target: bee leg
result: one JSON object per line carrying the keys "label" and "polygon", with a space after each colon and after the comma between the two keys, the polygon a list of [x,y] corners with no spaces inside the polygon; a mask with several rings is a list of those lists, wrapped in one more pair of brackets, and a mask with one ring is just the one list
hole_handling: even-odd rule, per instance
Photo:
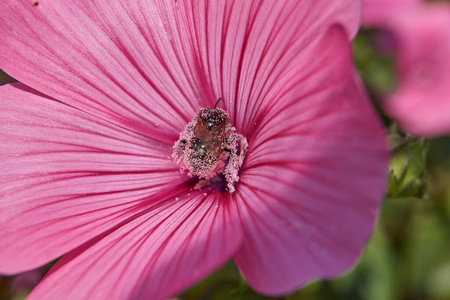
{"label": "bee leg", "polygon": [[239,180],[238,173],[242,165],[247,151],[248,145],[247,139],[243,136],[236,133],[232,133],[228,138],[225,145],[224,150],[229,153],[229,159],[227,165],[226,165],[224,174],[227,182],[227,186],[230,193],[233,193],[235,190],[235,185]]}

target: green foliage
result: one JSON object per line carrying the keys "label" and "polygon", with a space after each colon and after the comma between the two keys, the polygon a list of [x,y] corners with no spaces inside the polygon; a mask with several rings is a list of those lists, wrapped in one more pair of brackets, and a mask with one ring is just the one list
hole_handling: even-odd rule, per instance
{"label": "green foliage", "polygon": [[403,135],[396,130],[395,126],[391,126],[389,138],[391,146],[391,159],[388,177],[388,184],[387,197],[392,198],[401,198],[414,197],[423,198],[426,194],[426,183],[427,177],[425,169],[425,162],[428,145],[425,140]]}
{"label": "green foliage", "polygon": [[355,39],[353,43],[354,57],[356,66],[366,85],[366,86],[371,94],[376,97],[384,95],[389,92],[394,90],[397,85],[394,68],[395,69],[393,54],[389,53],[382,53],[376,50],[374,46],[376,36],[378,32],[374,30],[362,30]]}

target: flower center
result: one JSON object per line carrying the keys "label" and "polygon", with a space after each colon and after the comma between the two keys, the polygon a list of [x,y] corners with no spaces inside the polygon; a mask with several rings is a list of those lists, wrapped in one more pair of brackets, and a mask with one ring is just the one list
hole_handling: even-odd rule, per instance
{"label": "flower center", "polygon": [[228,112],[220,108],[203,108],[198,111],[196,116],[187,124],[178,141],[174,144],[172,157],[180,167],[181,172],[187,169],[189,176],[199,176],[199,181],[195,188],[200,189],[225,179],[226,181],[227,190],[232,194],[235,190],[235,185],[239,178],[238,173],[243,163],[247,151],[248,145],[247,139],[240,134],[236,133],[236,129],[230,124]]}

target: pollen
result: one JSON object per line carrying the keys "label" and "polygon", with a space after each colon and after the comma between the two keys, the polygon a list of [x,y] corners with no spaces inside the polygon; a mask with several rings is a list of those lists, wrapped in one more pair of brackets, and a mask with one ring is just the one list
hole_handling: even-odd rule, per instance
{"label": "pollen", "polygon": [[239,173],[244,161],[248,146],[247,139],[242,135],[237,133],[235,128],[230,124],[228,112],[220,108],[203,108],[198,111],[196,116],[187,124],[184,130],[180,133],[180,137],[174,144],[172,157],[179,166],[181,172],[187,171],[189,176],[197,176],[199,180],[194,189],[201,189],[222,182],[226,182],[226,188],[230,193],[234,193],[236,184],[239,180]]}

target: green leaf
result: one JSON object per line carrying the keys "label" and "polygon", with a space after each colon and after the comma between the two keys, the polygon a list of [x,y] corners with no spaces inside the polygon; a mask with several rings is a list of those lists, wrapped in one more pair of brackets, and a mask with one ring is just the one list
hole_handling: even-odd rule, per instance
{"label": "green leaf", "polygon": [[424,139],[418,139],[410,136],[402,137],[401,135],[393,133],[390,138],[393,143],[391,153],[391,159],[389,171],[388,183],[389,183],[387,195],[390,198],[423,198],[426,194],[426,183],[428,176],[425,167],[425,162],[428,144]]}

